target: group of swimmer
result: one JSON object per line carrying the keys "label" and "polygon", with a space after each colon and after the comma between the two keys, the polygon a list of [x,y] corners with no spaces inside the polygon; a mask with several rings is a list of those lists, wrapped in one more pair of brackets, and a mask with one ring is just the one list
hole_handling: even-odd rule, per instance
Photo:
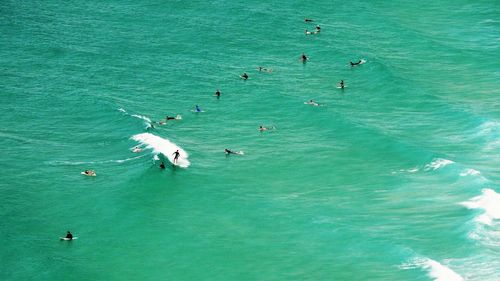
{"label": "group of swimmer", "polygon": [[[183,118],[179,115],[174,116],[166,116],[165,121],[153,122],[152,123],[156,123],[160,125],[163,125],[172,120],[179,120]],[[314,31],[305,30],[305,35],[312,35],[320,33],[321,29],[320,25],[316,25]],[[262,125],[257,129],[261,132],[275,129],[275,126],[267,127]],[[260,66],[258,68],[258,72],[263,72],[272,73],[272,69]],[[178,158],[181,156],[178,150],[173,153],[174,157],[173,161],[174,165],[177,164]],[[299,59],[305,64],[310,58],[303,52]],[[350,66],[352,67],[357,66],[364,63],[364,60],[359,59],[359,61],[355,62],[350,61]],[[320,104],[315,101],[311,99],[304,104],[315,106],[320,106]],[[343,90],[346,86],[344,80],[340,80],[340,81],[336,87]],[[95,171],[91,170],[86,170],[83,174],[90,176],[96,176]],[[195,105],[193,112],[198,113],[204,112],[199,105]],[[245,72],[239,76],[244,80],[249,80],[249,75]],[[217,89],[214,95],[219,100],[221,96],[221,91]],[[135,146],[132,151],[136,153],[142,151],[141,147]],[[232,154],[240,154],[227,149],[224,150],[227,155]],[[309,23],[313,22],[313,19],[305,18],[303,22]],[[160,166],[161,169],[165,169],[165,164],[161,161]],[[147,129],[154,129],[153,124],[150,124]]]}

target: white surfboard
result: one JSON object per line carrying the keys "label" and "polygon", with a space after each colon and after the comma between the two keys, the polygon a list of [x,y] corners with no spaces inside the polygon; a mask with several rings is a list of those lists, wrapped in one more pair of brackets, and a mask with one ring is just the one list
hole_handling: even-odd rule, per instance
{"label": "white surfboard", "polygon": [[244,151],[234,151],[231,153],[225,152],[226,155],[235,154],[240,155],[244,155]]}
{"label": "white surfboard", "polygon": [[315,106],[319,106],[321,105],[315,102],[304,102],[304,104],[309,105]]}
{"label": "white surfboard", "polygon": [[341,86],[337,85],[336,88],[340,89],[347,88],[347,87],[345,84],[343,88]]}
{"label": "white surfboard", "polygon": [[82,175],[89,176],[94,176],[95,178],[96,174],[95,173],[91,174],[88,174],[84,172],[81,172]]}
{"label": "white surfboard", "polygon": [[78,239],[78,237],[73,237],[72,239],[64,237],[60,237],[60,240],[69,241]]}

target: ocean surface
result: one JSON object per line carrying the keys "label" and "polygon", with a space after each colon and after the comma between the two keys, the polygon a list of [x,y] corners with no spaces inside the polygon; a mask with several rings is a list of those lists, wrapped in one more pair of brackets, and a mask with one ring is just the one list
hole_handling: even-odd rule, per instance
{"label": "ocean surface", "polygon": [[[0,159],[0,280],[378,280],[499,281],[500,273],[500,1],[480,1],[210,1],[25,1],[5,0],[0,2],[0,144],[3,150]],[[178,148],[182,152],[179,166],[172,166],[167,158]],[[58,240],[69,230],[79,239],[70,242]],[[305,30],[313,31],[317,23],[322,27],[318,35],[305,35]],[[224,155],[225,149],[243,151],[245,155]],[[183,117],[159,125],[166,115]],[[96,178],[80,174],[87,169],[96,170]],[[362,59],[367,62],[352,68],[348,62]],[[299,60],[302,52],[310,58],[305,64]],[[341,79],[347,87],[342,90],[336,87]],[[245,72],[250,76],[245,82],[238,76]],[[259,132],[260,125],[276,129]],[[322,106],[303,104],[312,99]],[[258,72],[259,65],[273,72]],[[166,170],[159,169],[160,161],[166,162]],[[197,104],[204,112],[191,112]],[[222,96],[218,99],[213,95],[218,88]]]}

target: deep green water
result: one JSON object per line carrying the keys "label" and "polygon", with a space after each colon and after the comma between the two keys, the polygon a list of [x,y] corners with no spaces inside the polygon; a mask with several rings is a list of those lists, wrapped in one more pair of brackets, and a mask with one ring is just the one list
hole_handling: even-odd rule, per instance
{"label": "deep green water", "polygon": [[[441,280],[500,280],[500,114],[499,81],[500,5],[498,1],[244,1],[5,1],[0,2],[0,125],[0,143],[3,149],[0,173],[0,280]],[[129,149],[139,144],[130,137],[146,132],[145,122],[132,114],[156,120],[177,114],[184,119],[146,131],[176,144],[189,153],[190,167],[159,169],[152,148],[134,154]],[[64,243],[57,239],[69,229],[79,240]],[[316,23],[322,26],[321,34],[305,36],[304,29],[313,30]],[[224,148],[245,151],[245,155],[224,156]],[[97,178],[84,177],[79,172],[94,168]],[[259,125],[276,126],[276,131],[258,132]],[[366,63],[352,69],[348,64],[363,57]],[[258,73],[258,65],[274,69],[272,73]],[[334,87],[342,78],[348,87],[342,91]],[[316,107],[303,104],[311,98],[324,106]],[[303,52],[311,58],[305,65],[298,61]],[[198,114],[189,111],[197,104],[206,112]],[[212,96],[217,88],[223,93],[219,100]],[[243,72],[249,73],[249,81],[238,79]],[[304,17],[316,20],[305,24]]]}

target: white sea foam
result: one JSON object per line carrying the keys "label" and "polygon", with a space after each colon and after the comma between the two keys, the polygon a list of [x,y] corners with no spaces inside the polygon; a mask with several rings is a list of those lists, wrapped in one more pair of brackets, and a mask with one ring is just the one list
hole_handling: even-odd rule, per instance
{"label": "white sea foam", "polygon": [[474,169],[467,169],[463,171],[460,174],[460,176],[464,177],[466,176],[470,176],[468,175],[473,176],[480,175],[480,172]]}
{"label": "white sea foam", "polygon": [[429,258],[416,258],[407,263],[400,266],[402,269],[406,269],[421,268],[427,271],[429,276],[435,281],[463,281],[464,278],[448,267],[436,261]]}
{"label": "white sea foam", "polygon": [[135,117],[141,119],[145,121],[149,124],[153,123],[152,122],[151,119],[145,116],[134,114],[133,114],[129,116]]}
{"label": "white sea foam", "polygon": [[69,166],[86,165],[104,164],[111,163],[122,163],[144,157],[146,155],[139,155],[139,156],[123,159],[113,160],[93,161],[49,161],[45,162],[46,164],[51,165],[65,165]]}
{"label": "white sea foam", "polygon": [[476,217],[475,220],[480,223],[488,225],[492,224],[494,220],[500,219],[500,194],[491,189],[486,188],[482,190],[482,194],[478,196],[474,197],[467,201],[460,204],[470,209],[480,209],[484,211],[484,212]]}
{"label": "white sea foam", "polygon": [[188,153],[174,143],[168,140],[152,134],[148,133],[143,133],[132,136],[132,139],[141,143],[145,145],[145,149],[152,149],[154,154],[161,154],[165,157],[172,163],[174,158],[173,153],[178,149],[180,154],[177,165],[183,168],[187,168],[190,164],[188,157]]}
{"label": "white sea foam", "polygon": [[433,159],[433,161],[425,166],[424,169],[427,171],[432,170],[436,170],[444,167],[451,164],[455,163],[454,161],[446,159],[440,158],[435,158],[437,159]]}
{"label": "white sea foam", "polygon": [[126,110],[122,108],[118,108],[118,111],[125,113],[126,113]]}

